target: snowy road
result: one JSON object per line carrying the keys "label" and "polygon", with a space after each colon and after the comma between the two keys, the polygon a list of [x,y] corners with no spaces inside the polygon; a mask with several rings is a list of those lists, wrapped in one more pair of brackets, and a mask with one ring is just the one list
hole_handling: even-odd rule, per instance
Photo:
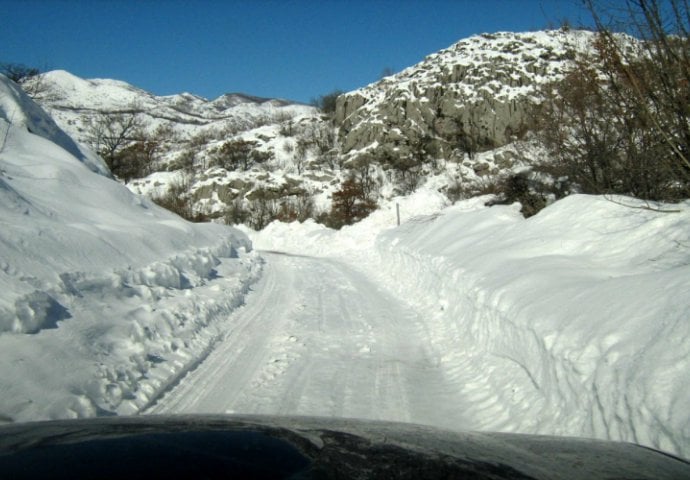
{"label": "snowy road", "polygon": [[146,413],[247,413],[313,415],[420,422],[425,424],[461,427],[465,424],[453,385],[445,382],[435,352],[429,347],[428,338],[415,314],[401,302],[380,289],[362,274],[343,263],[328,259],[293,256],[274,252],[263,252],[266,262],[264,276],[255,286],[244,307],[237,311],[224,340],[204,362],[158,400]]}

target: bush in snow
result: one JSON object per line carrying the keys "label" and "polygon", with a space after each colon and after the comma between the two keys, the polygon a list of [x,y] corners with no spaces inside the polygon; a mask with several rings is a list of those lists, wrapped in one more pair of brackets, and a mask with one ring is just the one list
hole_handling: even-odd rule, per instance
{"label": "bush in snow", "polygon": [[342,183],[341,189],[333,193],[332,200],[332,205],[330,214],[323,216],[319,220],[332,228],[340,228],[345,225],[351,225],[365,218],[378,207],[376,203],[367,197],[361,183],[351,177]]}
{"label": "bush in snow", "polygon": [[540,136],[555,161],[555,166],[584,192],[597,194],[616,193],[651,200],[676,201],[690,197],[690,111],[688,104],[690,76],[689,6],[680,2],[674,2],[674,9],[666,11],[658,0],[626,1],[627,23],[642,41],[612,34],[604,27],[602,12],[595,12],[600,28],[593,54],[579,58],[561,82],[546,87],[544,102],[539,110]]}
{"label": "bush in snow", "polygon": [[144,177],[152,172],[155,159],[159,146],[157,142],[149,140],[146,141],[142,140],[133,143],[123,148],[112,157],[111,170],[116,176],[126,182],[136,178],[140,178]]}
{"label": "bush in snow", "polygon": [[213,155],[215,164],[229,171],[241,170],[246,171],[250,169],[254,164],[263,163],[270,160],[272,156],[270,152],[261,151],[256,148],[258,142],[254,141],[241,139],[236,139],[225,142],[213,152]]}
{"label": "bush in snow", "polygon": [[326,114],[331,115],[335,115],[336,105],[336,101],[339,96],[344,93],[340,90],[334,90],[334,91],[324,95],[320,95],[317,99],[312,100],[312,105],[316,107]]}
{"label": "bush in snow", "polygon": [[250,156],[253,148],[256,142],[239,139],[225,142],[214,151],[215,162],[217,165],[230,171],[240,169],[247,170],[251,162]]}
{"label": "bush in snow", "polygon": [[193,205],[193,201],[191,197],[191,184],[188,176],[184,176],[170,183],[167,189],[163,194],[155,195],[151,198],[155,203],[187,220],[197,222],[202,222],[207,221],[206,215],[194,212]]}
{"label": "bush in snow", "polygon": [[526,219],[536,214],[546,206],[546,201],[545,196],[535,190],[526,171],[521,173],[513,174],[500,178],[496,183],[496,188],[495,192],[500,200],[490,202],[493,204],[511,204],[517,202],[521,204],[521,212]]}

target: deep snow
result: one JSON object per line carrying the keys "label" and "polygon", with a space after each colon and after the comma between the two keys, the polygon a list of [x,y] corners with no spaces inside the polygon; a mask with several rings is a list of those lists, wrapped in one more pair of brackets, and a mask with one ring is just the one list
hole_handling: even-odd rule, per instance
{"label": "deep snow", "polygon": [[[640,208],[648,205],[626,198],[611,199],[578,195],[561,200],[527,221],[519,213],[519,205],[484,207],[484,199],[469,200],[427,215],[413,217],[396,228],[393,209],[379,212],[359,224],[336,233],[314,224],[273,224],[253,238],[255,247],[335,257],[355,265],[416,312],[435,352],[441,352],[440,367],[449,383],[458,387],[457,403],[471,424],[446,426],[498,431],[582,436],[635,442],[690,457],[690,445],[690,203],[671,206],[680,213],[660,213]],[[428,192],[420,192],[401,204],[401,211],[436,211],[440,200]]]}
{"label": "deep snow", "polygon": [[[7,422],[82,416],[223,409],[248,412],[347,415],[436,424],[451,428],[584,436],[633,441],[690,457],[690,202],[675,207],[681,212],[665,214],[621,205],[603,197],[574,196],[558,202],[526,221],[516,205],[487,208],[481,198],[450,205],[431,188],[391,202],[360,224],[335,232],[315,224],[273,224],[260,233],[248,232],[256,248],[306,255],[311,258],[256,253],[243,232],[218,225],[191,225],[99,173],[90,154],[67,147],[58,128],[35,129],[50,120],[7,81],[0,77],[0,223],[0,417]],[[400,204],[402,226],[396,227],[395,201]],[[640,207],[639,201],[614,199]]]}
{"label": "deep snow", "polygon": [[219,335],[216,323],[242,302],[245,293],[260,271],[261,264],[245,234],[221,225],[192,225],[96,171],[93,154],[72,148],[76,144],[37,106],[13,84],[0,76],[0,225],[0,399],[0,418],[16,421],[116,413],[134,413],[173,380],[197,363]]}

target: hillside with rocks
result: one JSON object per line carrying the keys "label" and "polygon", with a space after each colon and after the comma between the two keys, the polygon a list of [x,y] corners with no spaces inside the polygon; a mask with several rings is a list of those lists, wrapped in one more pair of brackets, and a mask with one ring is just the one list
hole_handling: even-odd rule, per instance
{"label": "hillside with rocks", "polygon": [[317,107],[232,93],[210,100],[189,94],[157,96],[120,81],[79,78],[60,70],[18,82],[0,74],[0,413],[0,423],[101,416],[208,413],[314,416],[407,422],[450,430],[567,436],[633,442],[686,458],[690,457],[690,322],[690,106],[690,35],[659,43],[564,29],[544,32],[483,34],[464,40],[401,72]]}
{"label": "hillside with rocks", "polygon": [[[233,224],[241,222],[259,230],[275,218],[288,221],[315,218],[335,228],[362,219],[383,201],[411,193],[424,184],[431,185],[452,201],[492,191],[497,182],[542,160],[545,154],[529,135],[535,128],[533,109],[540,102],[544,87],[562,78],[574,65],[574,60],[592,50],[595,33],[564,29],[538,32],[482,34],[461,41],[400,72],[337,98],[334,112],[322,112],[314,107],[283,100],[258,98],[240,94],[227,94],[211,101],[188,93],[159,97],[117,80],[84,80],[63,71],[49,72],[33,79],[35,98],[66,132],[103,155],[114,174],[135,192],[153,197],[159,203],[190,219],[214,219]],[[550,200],[548,194],[535,200],[537,210]]]}
{"label": "hillside with rocks", "polygon": [[397,149],[403,154],[411,154],[415,145],[427,137],[431,149],[441,158],[462,160],[464,154],[498,147],[514,141],[531,128],[530,107],[540,101],[539,86],[563,77],[577,55],[590,51],[595,34],[588,31],[553,30],[539,32],[482,34],[460,41],[446,49],[429,55],[421,62],[359,90],[340,96],[337,101],[336,120],[344,153],[375,147]]}
{"label": "hillside with rocks", "polygon": [[211,101],[188,93],[169,96],[156,96],[121,81],[104,79],[84,80],[64,71],[52,71],[31,80],[40,84],[35,98],[63,129],[79,141],[102,154],[117,177],[126,182],[130,189],[159,199],[176,197],[184,200],[179,213],[198,218],[221,218],[234,204],[259,198],[267,202],[277,198],[318,194],[334,176],[323,172],[318,177],[297,179],[307,159],[304,145],[299,146],[300,135],[319,136],[322,123],[319,112],[313,107],[278,99],[265,99],[242,94],[227,94]]}

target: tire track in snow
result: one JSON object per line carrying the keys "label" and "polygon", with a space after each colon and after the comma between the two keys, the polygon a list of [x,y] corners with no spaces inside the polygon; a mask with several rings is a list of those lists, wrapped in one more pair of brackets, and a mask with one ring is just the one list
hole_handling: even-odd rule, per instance
{"label": "tire track in snow", "polygon": [[457,385],[449,384],[432,349],[421,319],[397,299],[382,291],[363,274],[336,260],[293,256],[265,251],[264,276],[247,297],[246,304],[231,315],[224,339],[199,367],[190,373],[145,413],[245,413],[330,416],[416,422],[439,426],[463,428],[465,424]]}
{"label": "tire track in snow", "polygon": [[[210,396],[224,397],[230,401],[240,393],[232,387],[232,383],[217,382],[224,375],[233,377],[233,383],[244,384],[251,380],[251,375],[263,359],[261,355],[265,352],[265,345],[269,337],[255,334],[263,309],[247,307],[268,303],[272,300],[271,296],[279,290],[275,284],[275,276],[265,273],[247,296],[245,305],[237,309],[230,317],[227,323],[228,329],[224,334],[224,339],[218,342],[217,346],[196,369],[188,373],[172,390],[161,396],[155,404],[143,413],[179,412],[186,411],[193,406],[199,408],[199,412],[221,413],[212,405],[205,407],[204,399]],[[280,318],[268,318],[274,325]]]}

